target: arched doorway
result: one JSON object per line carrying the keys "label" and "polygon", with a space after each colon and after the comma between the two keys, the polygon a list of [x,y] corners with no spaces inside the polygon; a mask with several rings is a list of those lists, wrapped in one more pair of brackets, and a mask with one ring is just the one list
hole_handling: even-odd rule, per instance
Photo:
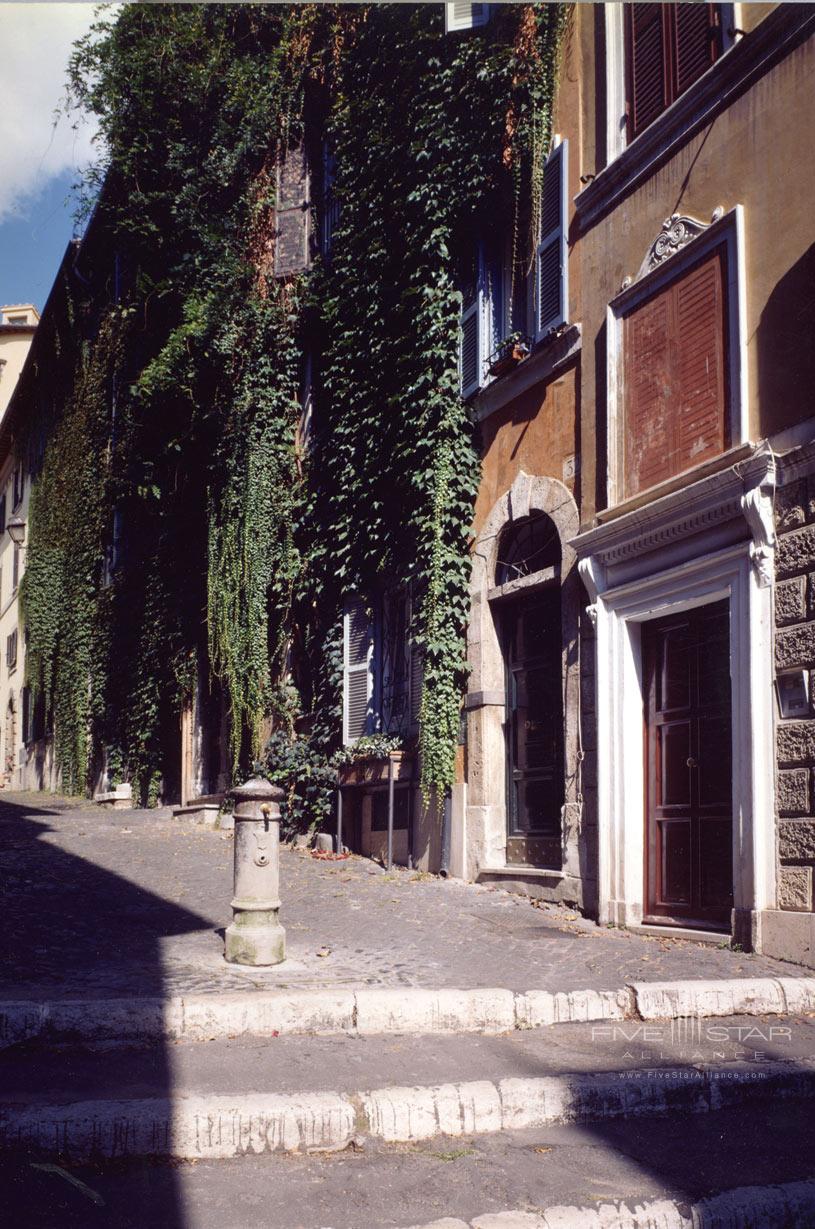
{"label": "arched doorway", "polygon": [[543,898],[580,904],[594,896],[593,872],[585,828],[580,721],[580,651],[579,644],[580,584],[571,540],[580,528],[577,507],[570,491],[560,480],[520,473],[506,492],[496,500],[481,527],[472,555],[471,611],[468,629],[468,664],[465,827],[462,859],[466,876],[484,882],[525,885],[521,888]]}
{"label": "arched doorway", "polygon": [[506,744],[506,864],[562,869],[561,811],[564,801],[561,593],[560,589],[561,547],[556,527],[548,515],[538,510],[506,527],[499,538],[494,591],[491,599],[501,638],[506,686],[505,732]]}

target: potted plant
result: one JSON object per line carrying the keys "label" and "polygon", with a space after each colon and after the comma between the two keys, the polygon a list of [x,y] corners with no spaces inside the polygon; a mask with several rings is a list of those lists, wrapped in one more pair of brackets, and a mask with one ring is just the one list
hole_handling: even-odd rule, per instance
{"label": "potted plant", "polygon": [[488,359],[488,366],[490,374],[496,377],[500,376],[513,369],[529,355],[530,349],[528,338],[519,332],[513,332],[498,345]]}

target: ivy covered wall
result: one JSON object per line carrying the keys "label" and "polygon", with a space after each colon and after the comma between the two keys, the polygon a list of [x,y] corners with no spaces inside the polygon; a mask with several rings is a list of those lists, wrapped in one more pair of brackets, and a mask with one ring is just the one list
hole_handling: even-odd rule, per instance
{"label": "ivy covered wall", "polygon": [[[147,802],[174,793],[180,712],[201,675],[228,711],[230,772],[238,775],[260,754],[263,730],[272,724],[280,751],[307,730],[299,762],[316,774],[339,743],[340,617],[343,597],[352,591],[371,601],[386,582],[412,584],[415,634],[424,655],[419,757],[426,791],[452,783],[462,688],[471,518],[479,471],[477,443],[457,384],[459,282],[478,235],[510,235],[517,269],[522,272],[533,248],[565,5],[501,5],[485,28],[445,35],[442,5],[133,5],[101,23],[76,49],[71,72],[72,101],[97,116],[106,155],[96,174],[101,193],[78,260],[83,305],[74,326],[81,337],[71,387],[30,416],[30,452],[37,460],[24,591],[29,680],[47,699],[64,786],[85,790],[98,755]],[[299,149],[307,155],[312,177],[304,208],[312,220],[308,267],[281,275],[280,167]],[[332,190],[338,211],[329,257],[319,251],[325,149],[336,167]],[[302,404],[308,385],[314,409],[306,432]]]}

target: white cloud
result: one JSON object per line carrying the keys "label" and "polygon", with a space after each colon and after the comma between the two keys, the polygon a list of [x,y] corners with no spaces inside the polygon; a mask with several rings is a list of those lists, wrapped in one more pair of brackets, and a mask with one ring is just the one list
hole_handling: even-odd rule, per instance
{"label": "white cloud", "polygon": [[93,20],[95,5],[69,2],[44,3],[0,2],[0,219],[24,211],[24,207],[43,190],[51,178],[87,164],[93,157],[91,139],[93,130],[86,122],[75,132],[71,120],[62,116],[54,129],[54,116],[64,96],[67,66],[73,42],[86,33]]}

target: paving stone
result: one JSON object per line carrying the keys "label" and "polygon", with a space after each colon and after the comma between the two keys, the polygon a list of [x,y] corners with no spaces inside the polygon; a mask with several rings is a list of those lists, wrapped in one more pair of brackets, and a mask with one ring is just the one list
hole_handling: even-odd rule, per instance
{"label": "paving stone", "polygon": [[780,625],[784,625],[798,622],[804,619],[807,613],[806,588],[806,579],[802,577],[797,577],[789,581],[779,583],[776,587],[775,594],[775,612],[776,622]]}
{"label": "paving stone", "polygon": [[779,771],[777,779],[777,796],[779,813],[783,815],[808,815],[811,809],[810,784],[810,770],[806,768]]}
{"label": "paving stone", "polygon": [[[230,919],[233,836],[141,811],[106,813],[91,808],[71,809],[47,796],[3,794],[0,798],[0,861],[5,897],[4,961],[0,981],[0,997],[9,1000],[144,999],[162,1001],[171,997],[265,990],[316,990],[337,994],[379,987],[496,988],[520,991],[615,991],[633,981],[774,976],[791,971],[782,961],[664,937],[647,937],[599,926],[572,911],[478,885],[424,876],[397,867],[390,875],[369,860],[354,856],[344,861],[319,861],[307,851],[281,850],[282,924],[287,928],[288,960],[268,970],[227,965],[223,959],[223,928]],[[592,756],[584,764],[584,788],[591,786]],[[202,1031],[207,1029],[206,1012],[199,1004]],[[236,1005],[236,1031],[240,1031],[241,1009]]]}

